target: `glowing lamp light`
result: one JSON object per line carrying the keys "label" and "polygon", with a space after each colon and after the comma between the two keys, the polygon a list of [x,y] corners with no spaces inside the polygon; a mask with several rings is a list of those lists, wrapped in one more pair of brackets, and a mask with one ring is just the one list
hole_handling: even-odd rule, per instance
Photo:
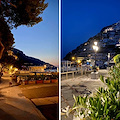
{"label": "glowing lamp light", "polygon": [[94,45],[97,46],[97,42],[94,42]]}
{"label": "glowing lamp light", "polygon": [[45,68],[48,66],[44,65],[44,69]]}
{"label": "glowing lamp light", "polygon": [[81,63],[81,61],[79,60],[76,62]]}
{"label": "glowing lamp light", "polygon": [[93,45],[93,49],[97,52],[99,48],[97,47],[99,46]]}
{"label": "glowing lamp light", "polygon": [[16,69],[15,67],[15,71],[18,71],[17,67]]}
{"label": "glowing lamp light", "polygon": [[10,69],[14,68],[12,67],[14,66],[10,66]]}
{"label": "glowing lamp light", "polygon": [[75,60],[75,57],[72,57],[72,60]]}

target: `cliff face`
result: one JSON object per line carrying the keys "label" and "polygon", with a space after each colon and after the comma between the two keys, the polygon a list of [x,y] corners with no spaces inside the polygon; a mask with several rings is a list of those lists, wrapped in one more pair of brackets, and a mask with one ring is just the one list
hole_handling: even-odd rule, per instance
{"label": "cliff face", "polygon": [[119,43],[120,35],[120,21],[118,21],[118,22],[109,26],[103,28],[98,34],[93,37],[89,38],[88,41],[82,44],[75,49],[70,52],[66,55],[64,59],[67,60],[71,60],[72,55],[73,56],[80,57],[84,57],[94,59],[94,52],[92,47],[94,43],[94,41],[97,41],[98,43],[99,49],[97,53],[97,63],[102,63],[100,64],[99,65],[99,66],[103,64],[104,64],[105,61],[107,61],[108,57],[107,57],[109,52],[110,54],[111,59],[114,55],[115,55],[120,52],[119,48],[115,47],[117,46],[115,45]]}

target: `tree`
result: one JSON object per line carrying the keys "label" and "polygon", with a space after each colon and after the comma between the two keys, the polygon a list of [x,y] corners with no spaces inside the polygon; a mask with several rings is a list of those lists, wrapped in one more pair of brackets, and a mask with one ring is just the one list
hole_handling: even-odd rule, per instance
{"label": "tree", "polygon": [[6,19],[10,26],[15,27],[19,27],[17,26],[23,25],[32,26],[42,21],[42,18],[38,15],[42,14],[45,9],[48,5],[47,2],[45,5],[45,0],[33,0],[35,1],[31,0],[1,0],[0,14],[0,18],[1,17],[7,18]]}
{"label": "tree", "polygon": [[0,60],[1,58],[4,50],[4,53],[11,48],[14,43],[13,33],[12,35],[11,30],[11,29],[15,27],[16,28],[21,25],[25,25],[29,27],[30,27],[42,21],[42,17],[38,16],[41,14],[42,14],[45,9],[48,5],[48,3],[43,3],[46,1],[44,0],[12,0],[0,0],[0,32]]}
{"label": "tree", "polygon": [[8,27],[7,23],[4,18],[0,18],[0,52],[1,50],[0,55],[0,59],[2,57],[3,51],[6,52],[7,52],[7,51],[9,48],[10,47],[14,44],[14,40],[13,35],[10,30],[9,25]]}

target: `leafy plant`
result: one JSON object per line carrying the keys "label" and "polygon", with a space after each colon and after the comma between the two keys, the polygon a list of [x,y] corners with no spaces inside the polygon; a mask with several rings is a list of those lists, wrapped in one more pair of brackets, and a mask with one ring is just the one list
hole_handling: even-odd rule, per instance
{"label": "leafy plant", "polygon": [[113,58],[115,63],[120,63],[120,54],[118,54]]}
{"label": "leafy plant", "polygon": [[52,74],[51,79],[57,79],[58,77],[58,75],[53,75]]}
{"label": "leafy plant", "polygon": [[27,25],[25,26],[31,27],[37,24],[43,20],[41,16],[40,16],[47,7],[48,5],[48,3],[45,3],[45,0],[12,0],[0,0],[0,58],[2,58],[1,62],[5,64],[6,62],[9,63],[9,60],[7,60],[8,58],[11,59],[11,57],[8,57],[7,51],[12,49],[13,47],[14,41],[13,34],[11,32],[12,29],[22,25]]}
{"label": "leafy plant", "polygon": [[41,75],[41,80],[44,80],[45,79],[45,75]]}
{"label": "leafy plant", "polygon": [[118,65],[112,68],[109,73],[110,73],[110,77],[105,78],[102,76],[100,76],[100,80],[104,83],[106,84],[107,88],[102,88],[104,87],[99,88],[95,94],[92,95],[94,96],[83,96],[85,97],[77,96],[78,97],[73,96],[75,101],[75,102],[72,108],[67,109],[67,112],[63,111],[65,110],[62,111],[68,114],[65,115],[69,115],[73,110],[75,112],[75,116],[81,118],[79,119],[92,120],[119,120],[120,118],[120,76],[120,66]]}

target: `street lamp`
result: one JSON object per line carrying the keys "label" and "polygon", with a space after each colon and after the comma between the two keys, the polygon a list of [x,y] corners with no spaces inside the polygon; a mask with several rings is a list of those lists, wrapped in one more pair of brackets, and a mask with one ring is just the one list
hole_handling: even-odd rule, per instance
{"label": "street lamp", "polygon": [[96,67],[95,69],[96,65],[96,54],[99,48],[97,45],[97,42],[94,42],[93,48],[95,52],[95,61],[94,68],[94,72],[96,72]]}
{"label": "street lamp", "polygon": [[76,60],[75,56],[72,56],[72,60],[71,60],[73,65],[75,66],[75,62]]}
{"label": "street lamp", "polygon": [[79,71],[79,67],[81,66],[81,60],[77,60],[78,68]]}
{"label": "street lamp", "polygon": [[75,57],[72,57],[72,60],[75,60]]}
{"label": "street lamp", "polygon": [[79,65],[81,62],[80,60],[77,61]]}
{"label": "street lamp", "polygon": [[108,66],[109,68],[110,57],[110,53],[108,53]]}

